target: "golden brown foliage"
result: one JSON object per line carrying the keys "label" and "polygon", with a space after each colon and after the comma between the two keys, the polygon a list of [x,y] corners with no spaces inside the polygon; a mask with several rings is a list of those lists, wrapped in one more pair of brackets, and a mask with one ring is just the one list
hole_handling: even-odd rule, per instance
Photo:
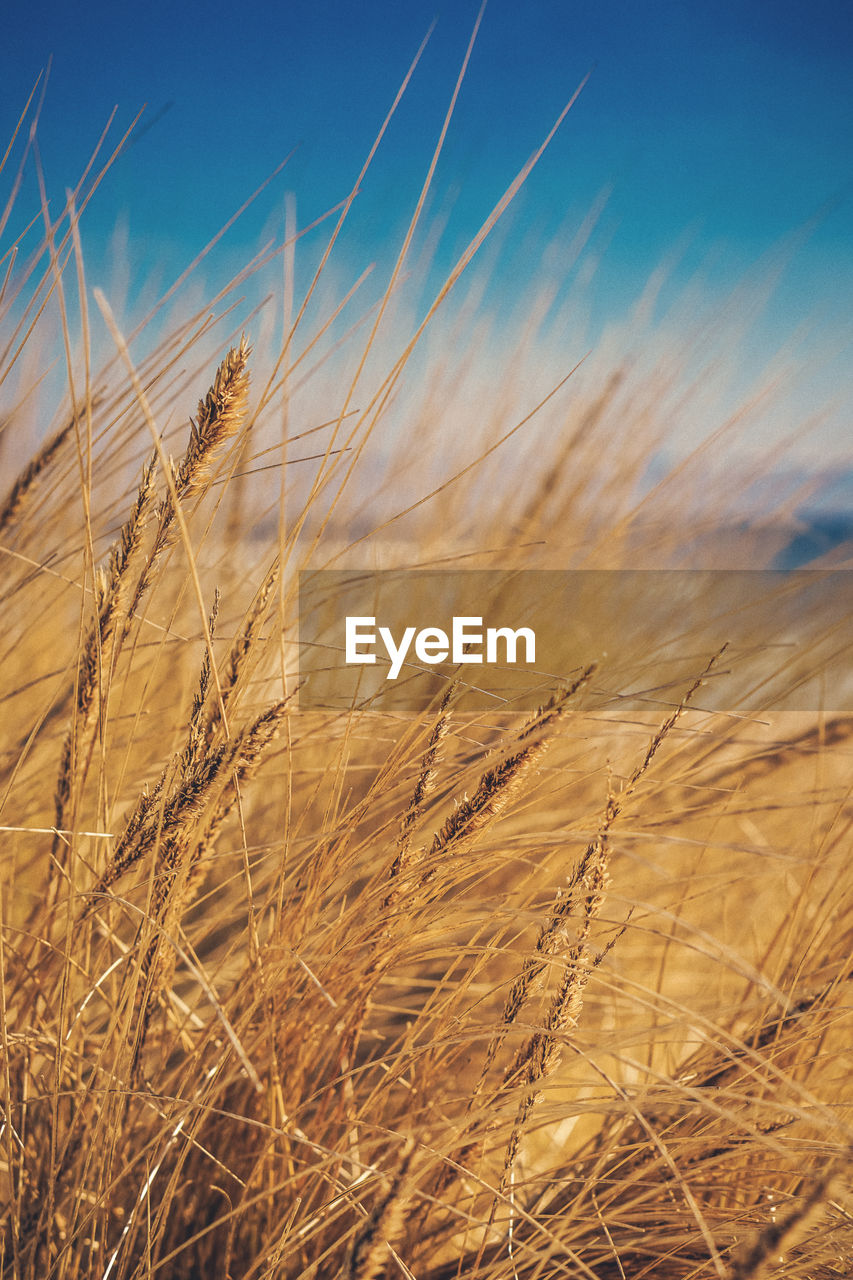
{"label": "golden brown foliage", "polygon": [[[208,310],[170,329],[128,379],[111,356],[99,377],[69,373],[75,407],[11,483],[0,521],[4,610],[0,975],[0,1274],[20,1280],[146,1280],[157,1277],[528,1280],[832,1279],[853,1269],[851,992],[850,716],[705,710],[701,690],[734,671],[684,637],[687,677],[671,678],[667,657],[616,684],[606,660],[535,679],[534,715],[470,710],[460,672],[423,713],[308,709],[299,701],[298,571],[341,561],[492,565],[494,547],[514,570],[558,561],[632,565],[678,552],[686,529],[664,505],[668,543],[637,514],[638,460],[592,437],[616,418],[641,438],[657,388],[620,370],[561,410],[532,487],[513,488],[507,456],[502,509],[475,488],[500,439],[523,451],[519,426],[494,417],[479,453],[457,466],[440,403],[422,406],[436,448],[413,434],[391,479],[410,486],[413,447],[448,468],[398,519],[381,508],[371,449],[421,330],[383,363],[377,324],[361,347],[357,327],[346,380],[337,367],[299,419],[289,400],[294,372],[327,331],[308,332],[302,310],[260,385],[245,337],[225,340],[178,464],[168,464],[158,426],[192,399],[188,360],[211,370]],[[231,473],[238,464],[252,481],[238,499],[263,515],[251,530],[233,519]],[[323,431],[311,481],[299,481],[292,441]],[[465,512],[482,541],[452,540],[450,512]],[[270,456],[280,491],[263,487]]]}

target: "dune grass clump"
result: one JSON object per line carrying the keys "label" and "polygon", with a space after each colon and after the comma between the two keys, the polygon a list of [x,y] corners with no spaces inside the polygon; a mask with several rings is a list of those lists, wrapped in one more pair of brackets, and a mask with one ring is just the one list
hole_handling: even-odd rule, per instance
{"label": "dune grass clump", "polygon": [[[655,387],[624,372],[573,400],[564,373],[536,404],[548,420],[549,462],[533,489],[509,486],[499,513],[475,487],[499,440],[508,478],[525,448],[521,424],[490,419],[491,442],[459,464],[440,413],[416,446],[447,461],[446,478],[410,503],[412,435],[395,463],[383,430],[421,331],[388,348],[379,323],[338,330],[308,307],[329,253],[268,365],[230,315],[228,291],[144,349],[137,334],[126,340],[103,294],[96,295],[113,350],[95,364],[79,229],[81,190],[21,268],[10,269],[0,302],[2,379],[12,383],[23,332],[49,294],[67,350],[68,395],[0,498],[2,665],[0,1020],[0,1273],[19,1280],[324,1277],[639,1280],[830,1280],[853,1271],[851,988],[853,949],[849,715],[708,711],[702,691],[737,665],[730,652],[689,652],[690,678],[613,687],[606,661],[536,677],[536,711],[471,710],[461,672],[423,711],[403,716],[362,701],[342,711],[301,705],[297,570],[334,564],[419,563],[537,567],[561,559],[607,565],[676,551],[691,523],[661,484],[665,546],[638,493],[635,457],[594,445],[611,412],[630,431],[632,399],[643,422]],[[32,401],[18,396],[3,417],[4,448],[26,439]],[[500,213],[503,201],[426,312],[429,323]],[[400,474],[399,521],[374,481]],[[577,483],[582,468],[598,501],[594,520]],[[200,371],[212,383],[186,427]],[[69,319],[70,273],[78,283],[79,326]],[[400,256],[378,314],[397,297]]]}

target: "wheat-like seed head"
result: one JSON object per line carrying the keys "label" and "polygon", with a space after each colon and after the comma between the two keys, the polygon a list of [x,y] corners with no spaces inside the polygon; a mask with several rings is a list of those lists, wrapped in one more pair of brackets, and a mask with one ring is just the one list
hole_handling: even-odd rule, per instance
{"label": "wheat-like seed head", "polygon": [[203,400],[199,402],[196,418],[190,422],[190,437],[184,456],[175,473],[175,485],[180,501],[188,500],[205,491],[216,454],[226,442],[233,438],[242,427],[248,402],[249,384],[248,360],[251,350],[244,335],[236,348],[231,348],[218,369],[212,386]]}

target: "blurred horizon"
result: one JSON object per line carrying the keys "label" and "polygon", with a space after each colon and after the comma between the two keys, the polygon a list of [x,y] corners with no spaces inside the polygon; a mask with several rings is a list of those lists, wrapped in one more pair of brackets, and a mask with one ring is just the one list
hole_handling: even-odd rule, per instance
{"label": "blurred horizon", "polygon": [[[427,300],[588,73],[590,78],[547,151],[476,264],[484,314],[509,327],[532,308],[531,283],[555,293],[542,322],[565,372],[610,330],[631,334],[639,299],[648,330],[678,333],[692,295],[733,319],[731,400],[754,386],[781,351],[796,376],[780,438],[833,397],[820,432],[801,448],[814,466],[848,459],[853,241],[850,237],[853,13],[840,3],[720,3],[690,7],[668,0],[628,7],[608,0],[592,9],[546,0],[525,5],[489,0],[483,16],[411,259],[419,299]],[[348,288],[369,262],[378,263],[368,302],[381,292],[418,197],[475,21],[478,4],[432,5],[375,0],[356,7],[329,0],[283,6],[152,3],[143,13],[97,2],[76,10],[36,0],[16,21],[0,54],[7,139],[39,74],[50,63],[36,140],[54,219],[117,103],[118,111],[103,154],[108,154],[144,103],[142,118],[87,209],[80,225],[89,286],[100,285],[135,317],[156,286],[162,293],[287,155],[289,162],[217,246],[208,268],[217,284],[269,240],[281,244],[288,198],[301,229],[346,198],[419,46],[436,23],[332,256],[330,278]],[[333,224],[330,219],[296,247],[296,288],[305,287]],[[38,208],[37,175],[31,158],[8,234],[17,235]],[[695,422],[695,444],[707,424]]]}

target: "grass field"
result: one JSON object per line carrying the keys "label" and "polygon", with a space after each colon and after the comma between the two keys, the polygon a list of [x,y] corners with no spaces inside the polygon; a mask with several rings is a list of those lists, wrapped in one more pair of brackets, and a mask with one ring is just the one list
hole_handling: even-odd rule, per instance
{"label": "grass field", "polygon": [[[699,317],[669,362],[641,359],[642,341],[537,383],[535,315],[500,368],[481,359],[490,335],[473,286],[454,310],[407,308],[405,256],[374,304],[325,296],[326,258],[303,296],[294,289],[294,238],[271,263],[280,283],[275,324],[240,311],[240,278],[193,311],[180,290],[131,334],[87,279],[78,226],[102,159],[58,215],[34,209],[42,230],[2,244],[2,629],[0,1129],[1,1275],[18,1278],[276,1277],[669,1280],[847,1277],[853,1272],[850,774],[853,719],[844,713],[706,711],[702,682],[738,674],[731,655],[697,650],[676,682],[664,670],[626,712],[606,665],[553,673],[534,712],[472,712],[454,682],[419,715],[300,708],[296,574],[305,567],[687,567],[698,545],[723,568],[734,562],[726,539],[737,515],[737,558],[756,568],[797,495],[743,512],[757,475],[727,472],[726,459],[756,406],[745,404],[674,472],[647,481],[663,437],[700,412],[714,374],[684,363],[717,322]],[[476,242],[442,292],[465,288]],[[14,177],[4,228],[17,219]]]}

